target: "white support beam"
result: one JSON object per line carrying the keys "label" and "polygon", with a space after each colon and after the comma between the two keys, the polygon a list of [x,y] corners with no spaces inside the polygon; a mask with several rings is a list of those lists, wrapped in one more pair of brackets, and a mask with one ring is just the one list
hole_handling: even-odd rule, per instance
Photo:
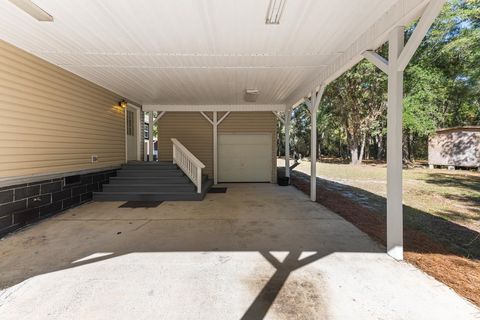
{"label": "white support beam", "polygon": [[311,120],[311,135],[310,158],[311,165],[310,186],[310,197],[311,201],[316,201],[316,163],[317,131],[317,117],[318,105],[316,102],[315,92],[312,92],[310,112]]}
{"label": "white support beam", "polygon": [[218,117],[218,113],[217,111],[213,111],[213,116],[212,114],[213,119],[210,119],[204,112],[200,112],[204,118],[212,124],[213,144],[213,173],[214,185],[218,184],[218,126],[221,122],[227,118],[230,113],[231,112],[226,112],[219,120]]}
{"label": "white support beam", "polygon": [[213,167],[214,185],[218,184],[218,128],[217,113],[215,110],[213,113],[213,120],[212,124],[213,128]]}
{"label": "white support beam", "polygon": [[222,112],[234,111],[245,112],[255,112],[278,111],[284,111],[286,106],[285,104],[244,104],[242,105],[144,105],[142,108],[145,112],[150,111],[160,111],[187,112],[215,112],[213,111]]}
{"label": "white support beam", "polygon": [[388,61],[384,58],[375,52],[373,51],[365,51],[363,54],[364,57],[376,66],[385,73],[389,74],[388,73]]}
{"label": "white support beam", "polygon": [[402,139],[403,91],[403,71],[398,69],[399,60],[404,44],[404,27],[400,26],[392,29],[389,40],[389,62],[388,85],[387,133],[387,251],[389,255],[398,260],[403,260],[403,225],[402,182]]}
{"label": "white support beam", "polygon": [[311,164],[310,187],[310,197],[311,201],[316,201],[316,160],[317,138],[317,113],[319,105],[325,89],[326,85],[322,84],[317,92],[312,90],[311,96],[309,101],[307,98],[306,102],[309,107],[311,119],[311,136],[310,159]]}
{"label": "white support beam", "polygon": [[154,124],[158,124],[156,123],[163,117],[166,112],[167,111],[162,111],[162,112],[158,114],[154,121]]}
{"label": "white support beam", "polygon": [[286,108],[285,113],[285,175],[286,177],[290,177],[290,132],[291,112],[292,112],[291,108]]}
{"label": "white support beam", "polygon": [[153,117],[153,111],[149,112],[149,153],[148,161],[153,161],[154,159],[154,155],[153,136],[153,128],[154,124]]}
{"label": "white support beam", "polygon": [[398,59],[397,70],[404,71],[426,34],[436,18],[442,10],[445,0],[431,0],[425,10],[407,43],[401,53]]}

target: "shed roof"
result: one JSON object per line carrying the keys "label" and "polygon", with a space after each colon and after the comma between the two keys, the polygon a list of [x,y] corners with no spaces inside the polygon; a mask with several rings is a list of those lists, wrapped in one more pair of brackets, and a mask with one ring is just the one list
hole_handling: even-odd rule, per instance
{"label": "shed roof", "polygon": [[[69,1],[35,0],[36,4],[54,17],[54,22],[38,22],[8,1],[0,1],[0,38],[127,98],[141,104],[183,105],[252,104],[295,104],[317,86],[336,77],[361,59],[363,51],[376,48],[385,41],[386,35],[393,26],[408,23],[420,15],[428,0],[338,0],[334,1],[304,0],[287,0],[279,26],[264,23],[269,0],[164,0],[160,1],[140,0],[73,0]],[[245,89],[258,89],[260,93],[255,103],[244,102]]]}
{"label": "shed roof", "polygon": [[436,130],[436,133],[444,133],[460,131],[479,132],[480,132],[480,126],[458,126],[460,127],[443,128]]}

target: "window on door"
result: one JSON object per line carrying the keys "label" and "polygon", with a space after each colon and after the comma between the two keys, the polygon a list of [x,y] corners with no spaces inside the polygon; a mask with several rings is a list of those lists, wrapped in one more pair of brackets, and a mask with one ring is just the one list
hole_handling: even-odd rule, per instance
{"label": "window on door", "polygon": [[127,135],[132,136],[134,136],[134,112],[132,111],[128,111],[127,109]]}

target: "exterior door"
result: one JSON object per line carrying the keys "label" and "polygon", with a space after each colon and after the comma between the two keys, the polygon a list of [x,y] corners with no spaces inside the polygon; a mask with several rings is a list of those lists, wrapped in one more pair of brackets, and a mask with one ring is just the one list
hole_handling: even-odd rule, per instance
{"label": "exterior door", "polygon": [[127,158],[128,161],[134,160],[138,160],[138,127],[137,129],[138,124],[137,113],[135,109],[127,106],[126,115],[126,128]]}
{"label": "exterior door", "polygon": [[253,134],[219,134],[218,139],[218,182],[271,182],[272,178],[272,135],[268,133],[263,133]]}

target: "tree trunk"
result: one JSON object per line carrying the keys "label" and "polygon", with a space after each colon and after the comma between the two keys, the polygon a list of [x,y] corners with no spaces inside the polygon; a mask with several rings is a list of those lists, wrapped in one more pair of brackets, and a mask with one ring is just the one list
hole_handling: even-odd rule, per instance
{"label": "tree trunk", "polygon": [[377,152],[376,159],[378,160],[382,160],[383,156],[383,148],[384,150],[383,141],[383,137],[381,135],[377,135],[376,138],[377,148]]}
{"label": "tree trunk", "polygon": [[410,133],[409,136],[409,158],[412,163],[416,160],[413,159],[415,159],[413,143],[415,141],[414,138],[413,133]]}
{"label": "tree trunk", "polygon": [[366,141],[366,133],[363,133],[362,136],[362,138],[360,150],[360,154],[358,158],[357,164],[361,164],[363,159],[365,147]]}
{"label": "tree trunk", "polygon": [[370,151],[372,150],[370,150],[372,142],[372,139],[370,135],[366,141],[365,150],[365,154],[364,159],[366,160],[370,160]]}
{"label": "tree trunk", "polygon": [[351,145],[350,147],[351,163],[353,165],[357,165],[358,161],[358,147],[356,146]]}

